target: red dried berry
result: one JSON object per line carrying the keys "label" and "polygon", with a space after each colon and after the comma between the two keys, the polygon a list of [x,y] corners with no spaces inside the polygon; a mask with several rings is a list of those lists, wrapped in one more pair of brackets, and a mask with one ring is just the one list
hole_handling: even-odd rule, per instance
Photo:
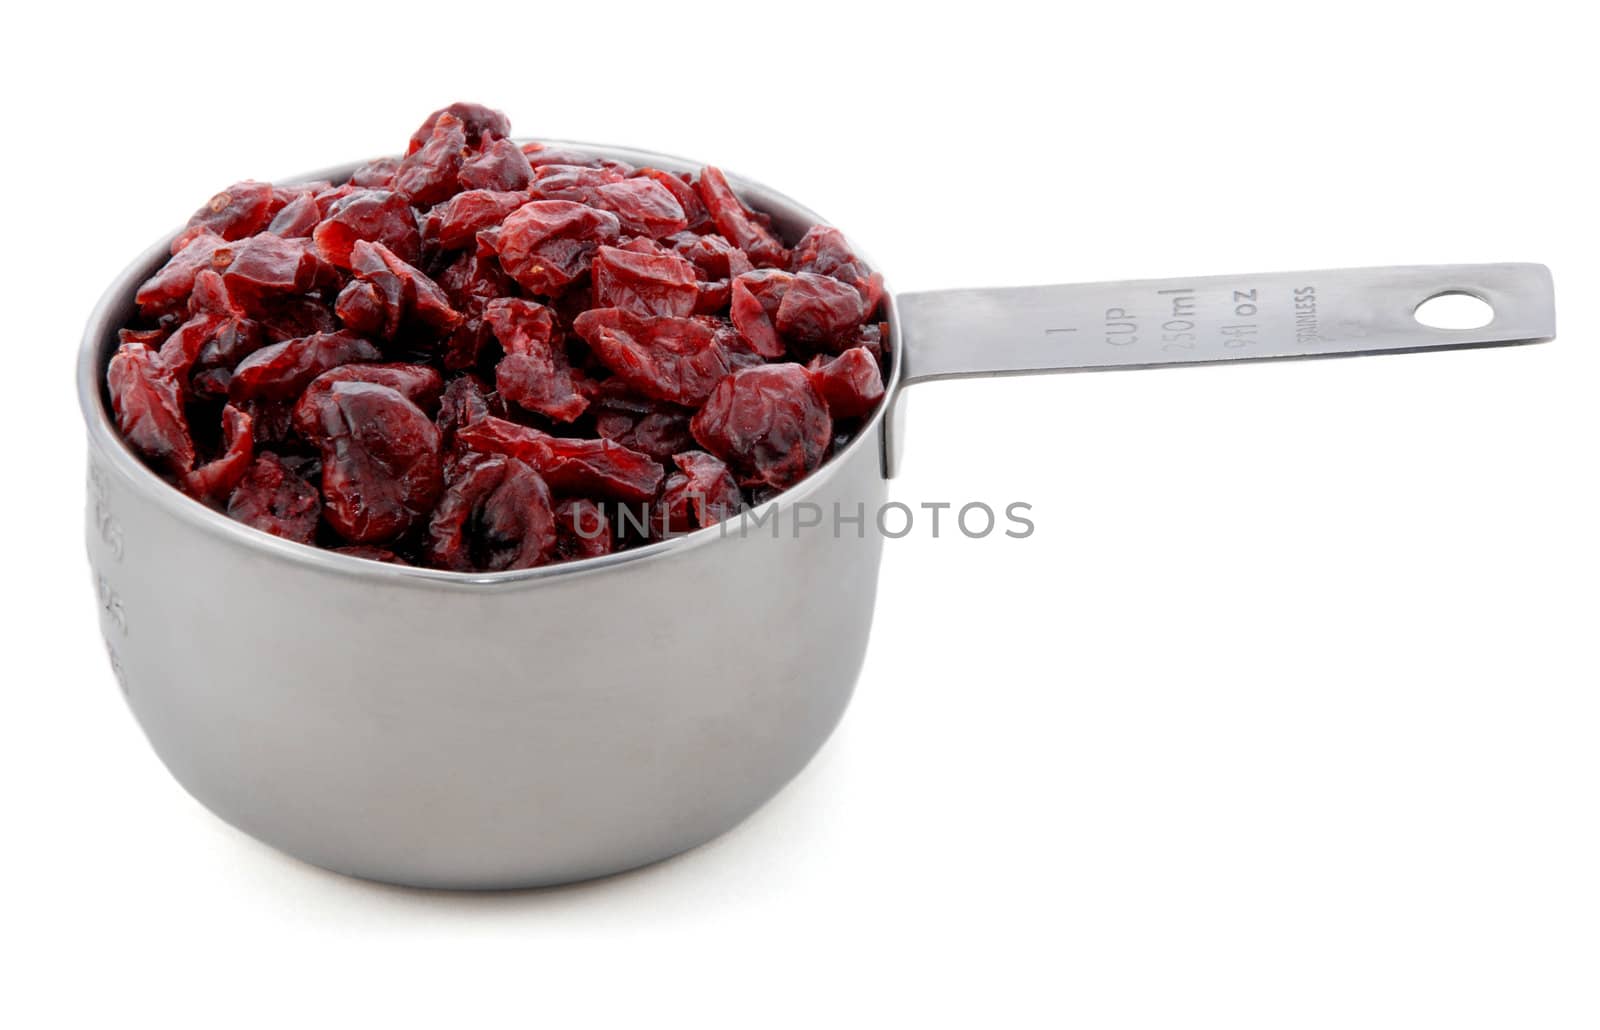
{"label": "red dried berry", "polygon": [[498,455],[478,458],[462,469],[446,490],[428,525],[427,554],[431,565],[449,570],[488,572],[530,568],[546,563],[555,553],[558,537],[552,499],[545,481],[523,461]]}
{"label": "red dried berry", "polygon": [[[346,311],[340,313],[342,320],[348,314],[351,320],[365,324],[381,315],[377,335],[387,340],[395,337],[406,320],[413,319],[438,332],[451,332],[462,320],[462,316],[451,307],[449,299],[440,287],[418,269],[400,258],[381,243],[357,241],[351,251],[351,266],[358,281],[373,287],[371,291],[356,291],[360,296],[346,297],[343,290],[339,298],[345,302]],[[340,306],[336,300],[336,313]]]}
{"label": "red dried berry", "polygon": [[554,200],[528,202],[508,216],[500,226],[480,233],[479,240],[497,255],[505,272],[531,292],[548,296],[557,293],[586,273],[593,254],[600,245],[615,240],[621,231],[616,215],[575,202]]}
{"label": "red dried berry", "polygon": [[287,239],[265,232],[235,245],[233,260],[222,274],[222,279],[233,302],[249,313],[265,312],[273,299],[288,295],[301,294],[338,281],[337,271],[323,259],[307,239]]}
{"label": "red dried berry", "polygon": [[379,361],[383,355],[368,341],[344,332],[315,334],[262,348],[249,356],[235,368],[230,384],[230,396],[235,402],[250,399],[292,401],[318,376],[330,369],[355,362]]}
{"label": "red dried berry", "polygon": [[720,170],[714,167],[705,167],[701,171],[696,184],[699,194],[720,234],[749,255],[753,260],[762,265],[784,265],[787,260],[787,253],[783,246],[739,199]]}
{"label": "red dried berry", "polygon": [[554,490],[571,494],[606,497],[626,501],[647,501],[653,498],[663,479],[663,469],[651,457],[606,440],[560,438],[492,416],[478,420],[456,431],[456,440],[470,449],[489,454],[502,454],[520,459],[537,469]]}
{"label": "red dried berry", "polygon": [[345,365],[323,373],[312,380],[301,395],[293,411],[294,424],[300,433],[310,439],[320,433],[321,404],[320,395],[330,390],[335,383],[348,382],[374,383],[394,389],[426,413],[437,409],[444,389],[442,375],[426,365],[387,363]]}
{"label": "red dried berry", "polygon": [[796,273],[813,273],[846,282],[855,287],[861,296],[869,318],[878,306],[883,294],[882,278],[856,256],[843,234],[833,227],[819,225],[808,230],[791,253],[789,271]]}
{"label": "red dried berry", "polygon": [[725,463],[714,456],[698,450],[692,450],[672,456],[678,470],[665,479],[654,523],[669,533],[684,533],[700,527],[710,526],[739,514],[742,509],[742,500],[739,488]]}
{"label": "red dried berry", "polygon": [[601,508],[591,500],[572,497],[557,504],[555,510],[557,541],[554,560],[565,561],[603,556],[612,553],[614,544],[610,522]]}
{"label": "red dried berry", "polygon": [[652,178],[631,178],[597,186],[592,203],[613,212],[627,232],[654,238],[659,238],[684,230],[688,223],[682,207],[671,191]]}
{"label": "red dried berry", "polygon": [[816,346],[831,347],[846,339],[863,323],[870,313],[860,294],[853,286],[828,277],[808,272],[803,272],[794,276],[783,293],[775,315],[775,327],[785,338]]}
{"label": "red dried berry", "polygon": [[395,192],[373,189],[361,189],[340,198],[333,203],[324,219],[314,230],[312,236],[318,249],[325,259],[337,266],[349,269],[352,265],[352,252],[357,241],[363,240],[382,244],[403,261],[414,263],[421,259],[421,237],[414,212],[405,197]]}
{"label": "red dried berry", "polygon": [[254,451],[253,421],[247,413],[232,405],[224,406],[222,415],[223,435],[223,451],[217,458],[186,474],[182,481],[182,489],[192,497],[210,505],[225,503],[253,463]]}
{"label": "red dried berry", "polygon": [[595,253],[592,270],[595,304],[601,308],[619,308],[640,316],[687,316],[694,312],[699,292],[694,266],[674,251],[659,249],[646,252],[602,246]]}
{"label": "red dried berry", "polygon": [[474,245],[478,232],[499,225],[509,214],[529,201],[528,194],[520,192],[499,192],[482,189],[472,189],[457,194],[434,211],[439,219],[436,234],[437,245],[444,250],[458,250]]}
{"label": "red dried berry", "polygon": [[533,180],[532,166],[518,145],[508,139],[496,139],[484,145],[480,153],[463,161],[458,174],[458,182],[464,190],[479,189],[493,191],[525,191]]}
{"label": "red dried berry", "polygon": [[156,352],[138,341],[122,344],[110,361],[107,377],[112,405],[120,431],[126,441],[147,459],[170,473],[181,474],[189,471],[195,460],[195,451],[184,412],[181,386],[171,370],[160,361]]}
{"label": "red dried berry", "polygon": [[408,155],[421,149],[433,136],[436,128],[443,117],[448,115],[460,123],[470,145],[477,146],[486,141],[509,137],[511,130],[509,119],[501,112],[476,103],[457,102],[432,113],[413,134],[409,142],[407,151]]}
{"label": "red dried berry", "polygon": [[744,368],[723,380],[691,422],[691,432],[702,447],[726,461],[735,471],[744,485],[762,485],[786,490],[820,466],[832,439],[832,425],[826,404],[803,367],[793,362]]}
{"label": "red dried berry", "polygon": [[877,361],[865,347],[854,347],[829,360],[819,355],[808,367],[814,384],[827,402],[831,416],[835,418],[848,418],[864,415],[875,409],[884,396],[885,390]]}
{"label": "red dried berry", "polygon": [[398,391],[376,383],[338,382],[311,398],[315,423],[300,430],[322,449],[322,493],[327,502],[324,514],[330,526],[349,542],[362,544],[383,543],[399,538],[426,519],[443,489],[438,430],[422,411]]}
{"label": "red dried berry", "polygon": [[664,316],[642,318],[615,307],[586,311],[574,321],[574,329],[590,346],[596,357],[631,389],[646,397],[694,407],[705,401],[717,383],[732,370],[724,336],[718,333],[715,323],[705,319]]}
{"label": "red dried berry", "polygon": [[224,238],[205,229],[188,240],[152,277],[139,287],[135,299],[141,314],[148,318],[156,318],[182,305],[193,289],[199,272],[206,269],[221,271],[233,261],[233,251]]}
{"label": "red dried berry", "polygon": [[796,278],[789,273],[775,269],[758,269],[737,276],[732,283],[730,306],[730,319],[746,342],[759,354],[766,358],[782,358],[785,353],[785,345],[780,335],[775,321],[784,296]]}
{"label": "red dried berry", "polygon": [[202,227],[216,233],[226,240],[237,240],[253,235],[266,227],[274,209],[274,191],[270,184],[246,180],[235,184],[214,196],[189,219],[188,228]]}
{"label": "red dried berry", "polygon": [[229,498],[225,512],[230,518],[268,533],[299,543],[309,544],[313,541],[321,512],[321,502],[316,488],[299,476],[276,455],[268,452],[257,457]]}
{"label": "red dried berry", "polygon": [[433,121],[433,129],[427,141],[404,158],[393,175],[392,188],[415,205],[428,206],[444,201],[458,190],[457,176],[462,163],[467,138],[463,121],[448,112],[442,112]]}
{"label": "red dried berry", "polygon": [[589,403],[575,390],[572,374],[563,351],[553,344],[554,320],[549,308],[535,302],[512,298],[502,298],[491,302],[484,308],[484,321],[506,351],[495,371],[496,388],[501,396],[525,409],[543,414],[559,422],[571,422],[583,413]]}

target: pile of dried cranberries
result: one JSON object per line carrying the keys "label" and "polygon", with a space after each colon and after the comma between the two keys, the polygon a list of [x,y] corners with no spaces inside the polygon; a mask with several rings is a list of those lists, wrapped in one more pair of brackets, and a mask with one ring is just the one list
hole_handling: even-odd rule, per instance
{"label": "pile of dried cranberries", "polygon": [[198,211],[172,245],[170,260],[136,292],[137,312],[106,372],[120,433],[151,467],[192,497],[260,530],[366,558],[459,571],[498,571],[591,557],[712,524],[795,484],[818,467],[881,401],[888,335],[880,319],[882,283],[834,228],[815,227],[791,247],[776,236],[767,217],[744,206],[715,167],[691,177],[512,139],[505,115],[477,105],[456,104],[432,114],[414,134],[404,157],[370,161],[343,183],[235,183]]}

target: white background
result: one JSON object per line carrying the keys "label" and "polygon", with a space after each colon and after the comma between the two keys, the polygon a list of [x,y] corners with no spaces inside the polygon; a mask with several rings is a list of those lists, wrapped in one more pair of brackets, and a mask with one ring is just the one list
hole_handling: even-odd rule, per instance
{"label": "white background", "polygon": [[[897,13],[868,3],[734,4],[379,4],[33,5],[5,42],[3,486],[7,592],[0,758],[5,793],[0,1021],[12,1026],[635,1025],[1071,1025],[1089,1027],[1593,1027],[1600,1018],[1600,660],[1596,654],[1600,327],[1596,312],[1594,63],[1578,6],[1558,3],[989,3]],[[900,500],[1031,501],[1039,530],[1029,541],[910,538],[887,546],[875,634],[852,712],[810,769],[746,826],[687,857],[603,883],[502,897],[425,894],[352,882],[281,857],[207,815],[161,769],[120,700],[98,639],[81,537],[83,465],[71,370],[81,322],[106,280],[222,185],[395,150],[428,111],[458,98],[504,107],[520,133],[624,143],[701,157],[793,193],[857,237],[899,290],[1436,261],[1545,261],[1557,276],[1562,337],[1546,347],[1230,368],[937,384],[916,389]]]}

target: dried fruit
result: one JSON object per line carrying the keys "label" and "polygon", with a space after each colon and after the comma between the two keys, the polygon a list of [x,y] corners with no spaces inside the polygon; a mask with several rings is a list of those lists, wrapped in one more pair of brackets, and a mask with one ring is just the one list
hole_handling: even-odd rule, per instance
{"label": "dried fruit", "polygon": [[797,483],[852,437],[883,400],[889,329],[882,321],[883,283],[837,230],[818,225],[788,248],[768,216],[747,206],[715,167],[690,174],[641,167],[580,149],[513,142],[505,115],[477,104],[453,104],[431,114],[401,154],[365,162],[344,181],[275,185],[243,180],[207,201],[171,243],[168,260],[135,292],[136,311],[105,371],[110,404],[121,435],[154,471],[195,499],[270,534],[375,561],[480,574],[594,557],[716,523]]}
{"label": "dried fruit", "polygon": [[335,382],[326,391],[311,396],[310,425],[296,424],[301,432],[320,446],[322,454],[322,493],[326,501],[325,516],[330,526],[348,542],[360,544],[383,543],[400,538],[429,515],[443,488],[438,431],[425,414],[398,391],[378,383]]}
{"label": "dried fruit", "polygon": [[458,571],[500,571],[533,567],[545,563],[556,550],[557,534],[552,498],[544,480],[526,464],[514,458],[493,455],[476,460],[458,474],[441,499],[428,527],[427,556],[433,566]]}
{"label": "dried fruit", "polygon": [[743,486],[763,485],[785,490],[821,465],[831,441],[832,424],[826,404],[802,366],[791,363],[747,367],[722,380],[691,423],[691,432],[702,447],[726,461],[738,474]]}
{"label": "dried fruit", "polygon": [[226,511],[229,517],[268,533],[301,543],[312,543],[322,507],[317,490],[292,470],[276,454],[264,453],[255,460],[229,498]]}

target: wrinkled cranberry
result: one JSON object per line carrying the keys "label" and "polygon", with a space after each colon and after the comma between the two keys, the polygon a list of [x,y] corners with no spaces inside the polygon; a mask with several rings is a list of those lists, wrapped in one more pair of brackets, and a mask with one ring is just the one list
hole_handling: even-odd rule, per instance
{"label": "wrinkled cranberry", "polygon": [[307,544],[312,543],[321,513],[321,503],[317,489],[297,474],[276,455],[269,452],[258,456],[228,499],[226,511],[229,517],[263,531],[296,542]]}
{"label": "wrinkled cranberry", "polygon": [[230,241],[237,240],[253,235],[266,227],[272,216],[274,196],[273,187],[269,184],[247,180],[235,184],[212,197],[208,203],[195,212],[188,222],[188,228],[203,227]]}
{"label": "wrinkled cranberry", "polygon": [[819,225],[809,229],[792,251],[789,270],[796,273],[813,273],[851,284],[860,293],[869,317],[877,307],[883,295],[882,278],[856,256],[843,234],[833,227]]}
{"label": "wrinkled cranberry", "polygon": [[650,501],[663,479],[663,469],[654,459],[608,440],[558,438],[529,427],[491,416],[476,421],[456,431],[457,440],[473,450],[519,458],[534,467],[558,491],[587,496],[600,496],[629,501]]}
{"label": "wrinkled cranberry", "polygon": [[864,322],[870,313],[860,294],[853,286],[828,277],[808,272],[796,274],[783,293],[776,312],[775,323],[777,330],[789,339],[824,347],[832,346],[845,339]]}
{"label": "wrinkled cranberry", "polygon": [[532,166],[519,146],[507,139],[496,139],[484,145],[479,153],[464,160],[458,174],[458,180],[463,189],[480,189],[492,191],[525,191],[533,179]]}
{"label": "wrinkled cranberry", "polygon": [[499,192],[483,189],[474,189],[459,193],[436,209],[439,219],[436,238],[439,247],[446,250],[457,250],[473,245],[478,232],[500,224],[507,216],[530,199],[524,192]]}
{"label": "wrinkled cranberry", "polygon": [[704,319],[663,316],[643,318],[615,308],[586,311],[574,322],[574,330],[589,343],[596,357],[627,385],[644,396],[694,407],[706,399],[715,385],[731,370],[727,349],[713,322]]}
{"label": "wrinkled cranberry", "polygon": [[758,269],[737,276],[732,283],[730,314],[731,322],[755,351],[767,359],[784,357],[785,347],[775,323],[782,300],[795,278],[792,274],[776,269]]}
{"label": "wrinkled cranberry", "polygon": [[476,103],[457,102],[432,113],[412,135],[407,150],[408,155],[422,148],[432,138],[441,119],[447,116],[460,122],[469,145],[476,146],[485,141],[508,137],[511,131],[509,119],[501,112]]}
{"label": "wrinkled cranberry", "polygon": [[513,298],[501,298],[489,303],[484,309],[484,321],[507,352],[495,369],[496,388],[501,396],[527,410],[538,412],[558,421],[571,422],[587,409],[587,401],[575,391],[572,374],[562,351],[552,343],[554,320],[549,308],[535,302]]}
{"label": "wrinkled cranberry", "polygon": [[445,491],[428,525],[427,553],[431,565],[455,571],[500,571],[535,567],[548,561],[557,548],[557,533],[553,503],[547,484],[531,467],[516,458],[495,455],[477,459],[463,468]]}
{"label": "wrinkled cranberry", "polygon": [[593,259],[592,274],[596,307],[619,308],[640,316],[686,316],[693,313],[699,294],[694,265],[670,249],[646,252],[602,246],[598,248]]}
{"label": "wrinkled cranberry", "polygon": [[222,417],[223,433],[223,451],[217,458],[186,474],[181,482],[184,492],[205,503],[218,504],[225,503],[250,468],[254,454],[254,437],[252,420],[248,414],[233,405],[224,406]]}
{"label": "wrinkled cranberry", "polygon": [[152,462],[172,473],[185,473],[193,466],[195,451],[184,412],[181,386],[173,372],[160,361],[156,352],[138,342],[123,343],[110,362],[107,375],[112,405],[120,431],[127,442]]}
{"label": "wrinkled cranberry", "polygon": [[458,188],[457,177],[468,141],[463,121],[447,111],[439,114],[433,121],[433,129],[427,141],[406,155],[394,173],[392,188],[415,205],[428,206],[449,198]]}
{"label": "wrinkled cranberry", "polygon": [[369,161],[356,169],[349,181],[349,185],[365,188],[387,189],[391,187],[396,171],[400,168],[401,158],[386,156]]}
{"label": "wrinkled cranberry", "polygon": [[818,355],[808,367],[813,383],[826,401],[832,418],[846,418],[860,416],[872,411],[883,398],[885,390],[877,361],[865,347],[853,347],[830,359]]}
{"label": "wrinkled cranberry", "polygon": [[357,241],[363,240],[382,244],[402,260],[412,264],[420,260],[421,238],[415,214],[405,197],[396,192],[374,189],[361,189],[337,200],[312,235],[318,249],[328,261],[342,268],[351,268],[352,252]]}
{"label": "wrinkled cranberry", "polygon": [[593,253],[602,244],[614,240],[620,232],[620,223],[614,214],[570,201],[530,201],[508,216],[500,226],[480,233],[478,239],[497,255],[505,272],[532,293],[548,295],[558,292],[587,272]]}
{"label": "wrinkled cranberry", "polygon": [[670,192],[678,203],[686,222],[686,231],[695,235],[714,232],[715,228],[705,207],[693,185],[685,177],[654,168],[641,168],[635,174],[653,179]]}
{"label": "wrinkled cranberry", "polygon": [[233,260],[221,276],[232,300],[250,313],[263,312],[273,298],[303,293],[338,281],[337,271],[322,258],[307,239],[287,239],[264,232],[236,245]]}
{"label": "wrinkled cranberry", "polygon": [[344,332],[315,334],[262,348],[249,356],[235,368],[230,384],[230,395],[233,400],[259,399],[288,401],[296,398],[313,379],[330,369],[354,362],[380,361],[382,354],[368,341]]}
{"label": "wrinkled cranberry", "polygon": [[295,406],[293,414],[294,422],[303,435],[313,437],[319,432],[317,428],[321,416],[320,395],[330,390],[335,383],[346,382],[374,383],[394,389],[425,412],[437,410],[444,388],[442,377],[436,370],[424,365],[389,363],[343,365],[320,374],[308,384]]}
{"label": "wrinkled cranberry", "polygon": [[324,514],[330,526],[349,542],[361,544],[384,543],[398,538],[426,519],[443,488],[438,430],[419,408],[396,390],[378,383],[337,382],[312,397],[314,424],[303,427],[301,432],[319,445],[322,453],[322,493],[327,502]]}
{"label": "wrinkled cranberry", "polygon": [[668,476],[663,485],[655,522],[667,532],[680,533],[712,525],[738,514],[743,506],[740,491],[726,464],[714,456],[698,450],[692,450],[672,456],[678,471]]}
{"label": "wrinkled cranberry", "polygon": [[713,166],[701,169],[697,185],[699,194],[721,235],[748,254],[757,264],[778,265],[786,264],[787,254],[783,246],[738,198],[731,188],[722,172]]}
{"label": "wrinkled cranberry", "polygon": [[443,290],[417,268],[401,259],[381,243],[357,241],[352,248],[351,263],[357,282],[369,286],[369,290],[347,287],[335,301],[335,310],[352,330],[374,333],[387,340],[395,338],[406,319],[413,319],[438,332],[450,332],[462,321],[462,315],[453,309]]}
{"label": "wrinkled cranberry", "polygon": [[681,205],[670,190],[651,178],[632,178],[598,186],[594,192],[594,202],[615,214],[627,232],[657,238],[684,230],[688,223]]}
{"label": "wrinkled cranberry", "polygon": [[557,504],[555,510],[557,537],[555,560],[564,561],[603,556],[612,553],[614,544],[610,522],[601,508],[593,501],[583,498],[569,498]]}
{"label": "wrinkled cranberry", "polygon": [[283,208],[279,210],[267,227],[267,231],[283,238],[308,238],[317,224],[321,221],[322,215],[314,193],[308,191],[300,194],[287,202]]}
{"label": "wrinkled cranberry", "polygon": [[154,318],[182,305],[194,287],[197,274],[203,269],[224,270],[233,261],[233,250],[220,235],[204,230],[193,237],[168,260],[166,264],[138,289],[135,298],[141,313],[148,318]]}
{"label": "wrinkled cranberry", "polygon": [[702,447],[726,461],[735,471],[744,485],[765,485],[785,490],[821,465],[831,440],[832,426],[826,403],[813,385],[807,371],[798,364],[786,363],[745,368],[721,381],[691,423],[691,432]]}

